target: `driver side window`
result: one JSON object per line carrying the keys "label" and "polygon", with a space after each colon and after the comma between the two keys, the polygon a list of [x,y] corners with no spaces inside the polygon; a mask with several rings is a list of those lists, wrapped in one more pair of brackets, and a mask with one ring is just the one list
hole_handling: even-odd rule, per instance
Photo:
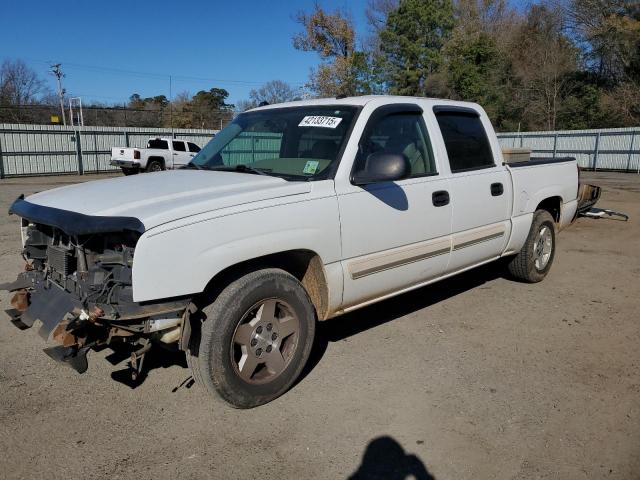
{"label": "driver side window", "polygon": [[410,162],[411,172],[408,178],[424,176],[437,174],[431,146],[422,117],[419,113],[399,113],[385,116],[379,119],[365,131],[364,135],[360,141],[358,155],[356,159],[356,171],[361,170],[364,166],[369,155],[378,152],[390,153],[403,155]]}

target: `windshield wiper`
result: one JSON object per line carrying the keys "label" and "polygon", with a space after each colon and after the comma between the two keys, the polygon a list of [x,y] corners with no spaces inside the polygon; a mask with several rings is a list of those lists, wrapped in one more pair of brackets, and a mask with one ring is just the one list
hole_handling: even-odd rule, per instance
{"label": "windshield wiper", "polygon": [[254,174],[270,176],[269,172],[272,170],[268,169],[261,169],[257,168],[244,164],[240,164],[232,166],[216,167],[210,169],[212,170],[231,171],[235,171],[237,172]]}

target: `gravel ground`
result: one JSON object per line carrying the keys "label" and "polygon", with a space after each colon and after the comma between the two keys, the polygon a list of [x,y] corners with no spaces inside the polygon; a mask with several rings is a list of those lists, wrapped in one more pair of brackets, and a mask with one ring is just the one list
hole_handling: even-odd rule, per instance
{"label": "gravel ground", "polygon": [[[304,378],[286,395],[266,406],[242,412],[213,403],[199,386],[189,387],[190,374],[182,357],[158,353],[148,360],[152,369],[143,384],[134,390],[116,380],[127,363],[113,365],[105,359],[109,351],[91,353],[89,371],[82,376],[51,361],[41,350],[44,346],[35,331],[20,332],[7,321],[0,321],[0,478],[125,478],[146,479],[199,478],[381,478],[458,479],[585,478],[640,479],[640,327],[639,320],[640,175],[597,173],[584,176],[605,188],[600,205],[629,213],[631,221],[581,219],[561,234],[555,263],[544,283],[529,285],[509,281],[492,265],[321,324],[314,357]],[[0,282],[13,280],[20,269],[18,220],[5,214],[16,195],[97,178],[90,176],[0,180]],[[9,308],[9,295],[0,292],[0,309]]]}

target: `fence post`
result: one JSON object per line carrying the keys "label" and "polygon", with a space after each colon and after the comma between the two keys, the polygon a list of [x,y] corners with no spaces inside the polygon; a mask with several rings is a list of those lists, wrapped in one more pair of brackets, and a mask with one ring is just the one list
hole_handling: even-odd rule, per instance
{"label": "fence post", "polygon": [[[632,158],[635,138],[635,131],[632,131],[631,136],[631,140],[629,150],[627,165],[626,171],[630,171],[630,166]],[[0,159],[1,157],[1,149],[0,151]]]}
{"label": "fence post", "polygon": [[553,159],[555,159],[556,158],[557,148],[558,133],[555,133],[554,135],[553,152]]}
{"label": "fence post", "polygon": [[127,131],[124,132],[125,138],[125,147],[129,148],[127,147],[131,146],[129,144],[129,132]]}
{"label": "fence post", "polygon": [[255,142],[256,138],[254,137],[250,137],[251,139],[251,147],[252,159],[252,163],[256,162],[255,161]]}
{"label": "fence post", "polygon": [[84,173],[81,144],[81,138],[79,129],[78,128],[75,132],[76,153],[78,164],[78,173],[79,175],[83,175]]}
{"label": "fence post", "polygon": [[0,137],[0,179],[3,179],[4,177],[4,168],[3,157],[2,148],[1,135]]}
{"label": "fence post", "polygon": [[597,164],[599,151],[600,137],[601,136],[600,132],[598,132],[596,138],[595,146],[594,151],[594,155],[593,170],[596,171],[597,169]]}

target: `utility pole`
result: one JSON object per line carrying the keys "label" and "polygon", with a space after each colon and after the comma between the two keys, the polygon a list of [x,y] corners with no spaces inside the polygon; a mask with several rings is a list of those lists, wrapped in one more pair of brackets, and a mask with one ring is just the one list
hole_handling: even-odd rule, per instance
{"label": "utility pole", "polygon": [[172,104],[172,77],[173,76],[169,75],[169,107],[170,113],[169,111],[170,117],[170,126],[172,134],[172,139],[173,137],[173,125]]}
{"label": "utility pole", "polygon": [[51,65],[52,73],[57,79],[58,89],[58,93],[63,123],[66,127],[66,120],[64,108],[64,97],[65,91],[62,87],[61,79],[65,76],[61,70],[61,63]]}

